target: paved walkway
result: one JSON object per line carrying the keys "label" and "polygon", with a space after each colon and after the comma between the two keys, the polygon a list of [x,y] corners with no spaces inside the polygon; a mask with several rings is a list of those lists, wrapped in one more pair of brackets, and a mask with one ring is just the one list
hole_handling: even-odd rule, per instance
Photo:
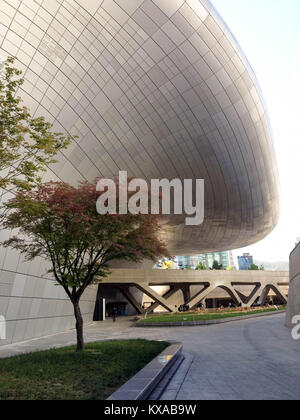
{"label": "paved walkway", "polygon": [[[300,341],[292,340],[289,330],[284,327],[284,315],[278,315],[206,327],[158,328],[134,328],[132,318],[119,319],[114,325],[110,320],[103,323],[96,323],[85,328],[85,338],[87,342],[115,339],[140,338],[183,342],[186,359],[181,366],[169,385],[162,398],[166,400],[182,400],[193,399],[197,400],[216,399],[251,400],[270,399],[300,399]],[[75,344],[75,331],[65,333],[0,348],[0,358],[38,350]]]}
{"label": "paved walkway", "polygon": [[300,349],[300,341],[292,340],[290,330],[284,327],[284,315],[273,315],[275,316],[242,321],[236,323],[226,324],[200,330],[193,329],[190,336],[184,339],[184,351],[187,357],[168,387],[162,398],[166,400],[183,400],[187,399],[206,400],[300,400],[300,365],[299,361]]}

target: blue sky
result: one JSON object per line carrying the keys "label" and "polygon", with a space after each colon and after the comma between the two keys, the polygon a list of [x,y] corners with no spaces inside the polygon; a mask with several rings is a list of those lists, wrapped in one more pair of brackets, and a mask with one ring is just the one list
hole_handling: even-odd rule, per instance
{"label": "blue sky", "polygon": [[240,44],[256,74],[260,83],[265,98],[271,121],[281,183],[281,216],[279,224],[269,236],[259,243],[247,248],[236,251],[235,255],[245,252],[251,252],[257,259],[269,261],[287,261],[290,253],[295,244],[296,238],[300,236],[300,108],[299,104],[300,94],[300,0],[212,0],[212,2],[230,28]]}

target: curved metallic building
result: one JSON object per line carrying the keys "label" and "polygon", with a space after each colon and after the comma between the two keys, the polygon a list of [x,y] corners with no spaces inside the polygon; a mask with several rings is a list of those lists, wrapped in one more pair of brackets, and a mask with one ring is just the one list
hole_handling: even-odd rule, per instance
{"label": "curved metallic building", "polygon": [[[237,42],[209,2],[202,0],[0,0],[0,55],[15,55],[25,73],[25,84],[21,94],[33,114],[45,116],[53,124],[56,131],[67,131],[79,137],[59,158],[59,162],[51,167],[45,179],[62,179],[75,184],[82,179],[92,180],[97,176],[113,176],[120,170],[128,170],[129,175],[146,179],[159,178],[205,178],[205,222],[199,227],[185,227],[181,217],[171,219],[164,227],[163,234],[171,253],[182,255],[247,246],[265,237],[277,223],[279,212],[278,183],[277,169],[268,118],[257,80]],[[11,273],[13,280],[7,283],[7,294],[0,292],[0,314],[2,300],[14,299],[9,284],[18,289],[16,276],[39,276],[34,263],[26,272],[13,251],[2,251],[2,273]],[[86,318],[89,319],[94,298],[93,291],[86,301]],[[64,330],[72,321],[69,314],[68,322],[57,322],[57,328]],[[14,314],[15,320],[19,319],[28,322],[29,315]],[[36,336],[41,333],[31,332],[24,336]]]}

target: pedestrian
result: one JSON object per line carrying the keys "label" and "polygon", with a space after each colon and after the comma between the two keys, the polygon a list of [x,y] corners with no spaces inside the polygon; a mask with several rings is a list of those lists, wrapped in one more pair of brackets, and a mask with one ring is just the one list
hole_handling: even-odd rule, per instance
{"label": "pedestrian", "polygon": [[117,310],[116,306],[114,306],[112,311],[113,321],[114,322],[116,322]]}

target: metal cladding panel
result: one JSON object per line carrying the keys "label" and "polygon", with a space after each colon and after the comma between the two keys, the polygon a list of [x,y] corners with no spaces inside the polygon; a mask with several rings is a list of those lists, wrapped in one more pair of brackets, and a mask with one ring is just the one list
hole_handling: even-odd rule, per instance
{"label": "metal cladding panel", "polygon": [[163,234],[171,252],[181,255],[246,246],[265,237],[277,223],[279,210],[277,168],[268,118],[258,83],[252,70],[237,42],[209,2],[196,0],[133,0],[93,0],[88,2],[67,0],[38,0],[9,1],[1,0],[1,21],[0,46],[2,54],[16,55],[25,73],[24,100],[37,115],[44,115],[54,123],[55,129],[66,131],[78,136],[80,140],[60,156],[59,163],[53,166],[46,179],[56,177],[74,183],[81,179],[93,179],[97,176],[113,176],[120,170],[128,170],[130,176],[146,178],[205,178],[205,222],[199,227],[186,227],[182,217],[176,217],[166,225]]}
{"label": "metal cladding panel", "polygon": [[[43,180],[59,179],[75,184],[84,179],[92,181],[99,176],[112,177],[120,170],[127,170],[129,175],[149,180],[160,178],[205,179],[205,220],[201,226],[185,226],[183,216],[171,217],[163,227],[162,236],[172,254],[181,255],[244,247],[263,239],[277,224],[279,213],[278,174],[269,121],[259,85],[251,68],[234,37],[207,0],[0,0],[0,56],[16,56],[18,65],[24,72],[25,83],[20,94],[35,117],[41,115],[54,124],[55,131],[71,133],[79,138],[69,148],[58,156],[58,162],[50,167]],[[73,325],[72,308],[50,279],[41,279],[45,272],[39,262],[24,264],[15,251],[0,249],[1,284],[0,313],[9,316],[9,343],[67,329]],[[90,290],[84,304],[85,320],[92,320],[96,291]]]}

